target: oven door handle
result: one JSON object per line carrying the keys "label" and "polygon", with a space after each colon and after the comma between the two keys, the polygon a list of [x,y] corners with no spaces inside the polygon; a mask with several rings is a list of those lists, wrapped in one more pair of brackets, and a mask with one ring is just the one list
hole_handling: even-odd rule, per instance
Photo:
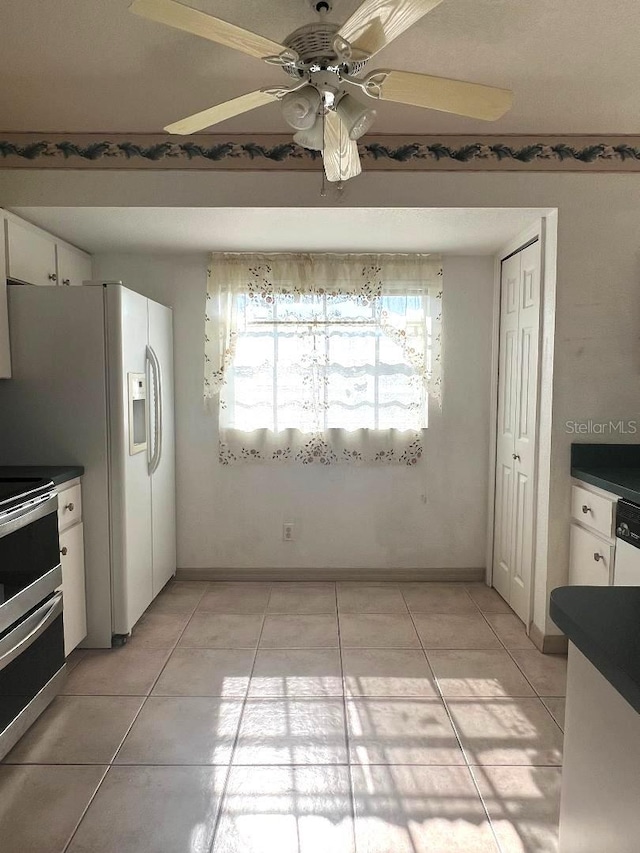
{"label": "oven door handle", "polygon": [[11,511],[0,517],[0,538],[8,535],[51,513],[56,512],[58,508],[58,497],[56,493],[51,493],[46,495],[37,503]]}
{"label": "oven door handle", "polygon": [[[21,623],[0,642],[0,669],[2,670],[37,640],[63,611],[63,595],[61,591]],[[3,646],[13,639],[13,644],[3,653]]]}

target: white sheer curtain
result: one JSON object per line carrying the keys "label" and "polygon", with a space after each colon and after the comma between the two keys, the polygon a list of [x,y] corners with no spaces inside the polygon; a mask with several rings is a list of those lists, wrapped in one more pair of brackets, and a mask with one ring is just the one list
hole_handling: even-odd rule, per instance
{"label": "white sheer curtain", "polygon": [[428,397],[441,402],[441,346],[442,267],[440,258],[429,255],[276,255],[212,254],[208,280],[205,345],[205,398],[219,398],[220,462],[290,462],[332,464],[339,462],[415,464],[423,453],[422,432],[427,425]]}

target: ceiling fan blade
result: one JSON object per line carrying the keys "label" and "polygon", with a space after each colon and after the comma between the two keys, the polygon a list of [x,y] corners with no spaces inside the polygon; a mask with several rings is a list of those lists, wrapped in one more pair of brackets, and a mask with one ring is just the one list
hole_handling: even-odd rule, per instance
{"label": "ceiling fan blade", "polygon": [[350,139],[338,115],[334,111],[330,111],[325,115],[323,159],[326,177],[329,182],[345,181],[362,173],[361,163],[356,142]]}
{"label": "ceiling fan blade", "polygon": [[365,0],[361,5],[339,30],[338,36],[348,42],[353,48],[371,55],[375,54],[387,45],[439,4],[443,0]]}
{"label": "ceiling fan blade", "polygon": [[134,0],[129,9],[134,14],[193,34],[232,48],[257,58],[264,58],[268,56],[278,56],[288,49],[284,46],[239,27],[172,0]]}
{"label": "ceiling fan blade", "polygon": [[208,127],[277,100],[277,96],[271,92],[259,90],[225,102],[190,116],[171,124],[163,129],[170,134],[185,135],[195,133]]}
{"label": "ceiling fan blade", "polygon": [[509,90],[445,78],[410,72],[391,70],[376,70],[365,81],[365,91],[381,99],[490,121],[498,119],[512,107],[513,93]]}

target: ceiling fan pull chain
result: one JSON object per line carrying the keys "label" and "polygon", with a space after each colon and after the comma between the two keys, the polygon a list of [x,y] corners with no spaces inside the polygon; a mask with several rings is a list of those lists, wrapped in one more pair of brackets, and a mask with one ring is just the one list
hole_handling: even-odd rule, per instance
{"label": "ceiling fan pull chain", "polygon": [[[343,134],[345,130],[344,125],[341,120],[339,127],[340,129],[340,175],[342,176],[345,172],[344,161],[345,146],[343,138]],[[342,177],[340,179],[337,183],[336,188],[340,194],[344,187]]]}
{"label": "ceiling fan pull chain", "polygon": [[[324,198],[327,194],[326,187],[326,176],[324,162],[324,156],[321,159],[321,168],[322,176],[320,196]],[[321,114],[322,126],[323,155],[324,155],[325,137],[325,112],[324,105],[322,105],[322,110]]]}

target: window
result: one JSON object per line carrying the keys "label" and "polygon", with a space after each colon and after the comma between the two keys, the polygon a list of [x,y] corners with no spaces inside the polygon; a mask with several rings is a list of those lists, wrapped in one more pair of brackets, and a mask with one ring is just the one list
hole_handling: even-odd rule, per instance
{"label": "window", "polygon": [[442,278],[439,262],[426,256],[213,256],[208,298],[205,396],[219,395],[221,460],[329,462],[395,461],[413,464],[422,453],[421,432],[427,425],[429,394],[439,400],[439,327]]}

